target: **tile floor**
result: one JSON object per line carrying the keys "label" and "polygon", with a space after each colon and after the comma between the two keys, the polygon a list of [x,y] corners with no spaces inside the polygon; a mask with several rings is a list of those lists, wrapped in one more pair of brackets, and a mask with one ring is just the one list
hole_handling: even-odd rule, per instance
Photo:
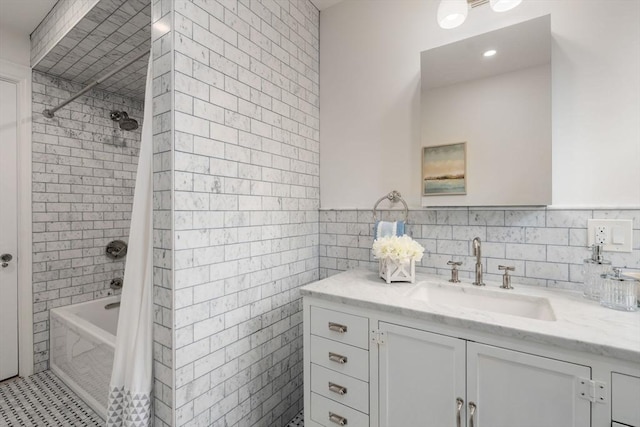
{"label": "tile floor", "polygon": [[[37,427],[46,426],[57,427],[61,426],[70,427],[100,427],[104,426],[104,421],[76,395],[58,378],[51,371],[45,371],[26,378],[18,378],[5,381],[0,383],[0,427]],[[301,411],[286,427],[304,427],[303,415]]]}
{"label": "tile floor", "polygon": [[100,427],[104,426],[104,421],[50,371],[45,371],[26,378],[17,378],[0,383],[0,426],[5,427],[35,427],[45,426]]}
{"label": "tile floor", "polygon": [[289,424],[285,427],[304,427],[304,425],[303,412],[301,411],[293,420],[289,422]]}
{"label": "tile floor", "polygon": [[[51,371],[45,371],[26,378],[18,378],[5,381],[0,383],[0,427],[35,427],[46,426],[57,427],[61,426],[70,427],[100,427],[104,426],[104,421],[76,395],[58,378]],[[301,411],[286,427],[304,427],[303,415]]]}

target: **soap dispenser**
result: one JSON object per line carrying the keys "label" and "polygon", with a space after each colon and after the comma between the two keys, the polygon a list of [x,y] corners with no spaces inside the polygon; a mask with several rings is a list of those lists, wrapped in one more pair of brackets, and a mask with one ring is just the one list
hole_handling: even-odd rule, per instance
{"label": "soap dispenser", "polygon": [[592,251],[592,255],[590,259],[585,259],[583,272],[584,290],[583,294],[585,298],[587,298],[598,301],[600,300],[601,289],[603,280],[602,275],[609,273],[611,266],[611,262],[604,259],[602,254],[603,250],[603,246],[599,244],[590,245]]}

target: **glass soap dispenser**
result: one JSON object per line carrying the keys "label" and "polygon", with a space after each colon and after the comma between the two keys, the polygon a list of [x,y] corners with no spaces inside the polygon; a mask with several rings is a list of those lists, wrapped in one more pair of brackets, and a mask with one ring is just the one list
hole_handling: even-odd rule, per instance
{"label": "glass soap dispenser", "polygon": [[584,265],[583,272],[584,290],[583,294],[585,298],[587,298],[598,301],[600,300],[600,294],[602,286],[602,275],[608,273],[611,267],[611,262],[604,259],[602,254],[603,250],[603,246],[599,244],[597,245],[593,244],[590,248],[592,249],[592,255],[590,259],[584,259]]}
{"label": "glass soap dispenser", "polygon": [[623,276],[620,268],[613,268],[613,273],[603,274],[601,279],[603,279],[600,300],[600,304],[606,307],[618,310],[627,311],[635,311],[638,309],[637,292],[638,281],[634,278]]}

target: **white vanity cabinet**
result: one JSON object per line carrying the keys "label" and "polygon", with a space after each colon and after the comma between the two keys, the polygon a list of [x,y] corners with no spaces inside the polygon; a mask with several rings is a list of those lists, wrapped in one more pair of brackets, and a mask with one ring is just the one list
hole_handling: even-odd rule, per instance
{"label": "white vanity cabinet", "polygon": [[304,296],[304,369],[305,427],[333,427],[341,425],[360,427],[607,427],[613,426],[640,427],[640,363],[532,342],[525,337],[501,337],[491,333],[414,318],[402,313],[366,308]]}
{"label": "white vanity cabinet", "polygon": [[591,373],[589,367],[568,363],[401,326],[380,322],[379,328],[382,338],[379,347],[379,387],[380,427],[421,426],[448,426],[539,427],[543,426],[582,427],[590,425],[590,401],[578,397],[580,379],[590,380]]}
{"label": "white vanity cabinet", "polygon": [[304,362],[305,378],[305,426],[369,426],[370,389],[369,384],[369,318],[346,313],[342,310],[331,310],[314,306],[305,308],[304,336],[305,358]]}

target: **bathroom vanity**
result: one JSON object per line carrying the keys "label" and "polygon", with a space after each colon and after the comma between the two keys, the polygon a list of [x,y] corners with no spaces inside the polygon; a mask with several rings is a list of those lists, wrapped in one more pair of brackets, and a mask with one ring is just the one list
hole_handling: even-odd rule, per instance
{"label": "bathroom vanity", "polygon": [[640,427],[640,312],[619,312],[607,309],[572,292],[518,285],[512,290],[501,289],[494,282],[480,288],[464,283],[453,284],[438,276],[417,275],[416,283],[384,283],[375,271],[360,269],[342,273],[301,288],[304,299],[304,383],[305,425],[313,427],[338,425],[378,427],[523,427]]}

